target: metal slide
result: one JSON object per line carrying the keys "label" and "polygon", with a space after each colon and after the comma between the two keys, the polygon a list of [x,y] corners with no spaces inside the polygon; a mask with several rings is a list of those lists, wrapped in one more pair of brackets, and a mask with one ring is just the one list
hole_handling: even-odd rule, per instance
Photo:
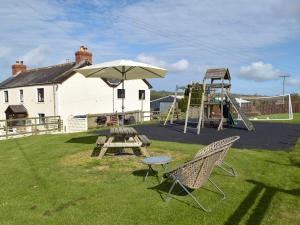
{"label": "metal slide", "polygon": [[244,124],[249,131],[254,131],[255,129],[252,123],[245,114],[243,110],[240,107],[234,96],[229,93],[226,93],[227,96],[234,108],[240,116]]}

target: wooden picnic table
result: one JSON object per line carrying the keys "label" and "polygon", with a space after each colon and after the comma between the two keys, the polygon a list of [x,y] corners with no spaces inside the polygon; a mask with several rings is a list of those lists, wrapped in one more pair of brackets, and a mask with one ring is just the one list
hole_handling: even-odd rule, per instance
{"label": "wooden picnic table", "polygon": [[[104,156],[107,150],[111,148],[119,149],[121,151],[125,148],[132,148],[134,151],[137,150],[144,156],[149,156],[146,146],[150,144],[145,142],[145,136],[143,135],[138,135],[138,132],[132,127],[118,127],[116,128],[111,128],[110,131],[110,135],[106,141],[104,143],[101,148],[99,156],[100,159]],[[149,143],[151,142],[148,139]]]}
{"label": "wooden picnic table", "polygon": [[128,135],[133,136],[138,134],[138,132],[134,129],[136,128],[130,127],[119,127],[115,128],[111,128],[110,130],[110,134],[113,135],[119,136],[120,135]]}

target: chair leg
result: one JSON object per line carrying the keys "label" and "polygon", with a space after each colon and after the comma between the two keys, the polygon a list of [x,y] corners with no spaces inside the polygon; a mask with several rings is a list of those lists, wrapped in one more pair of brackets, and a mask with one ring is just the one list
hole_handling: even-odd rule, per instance
{"label": "chair leg", "polygon": [[[168,193],[165,201],[169,201],[170,196],[172,191],[177,183],[181,186],[184,191],[189,195],[200,208],[206,212],[211,212],[211,209],[205,208],[197,199],[193,194],[189,191],[188,190],[179,180],[175,180],[170,189]],[[217,185],[217,184],[210,179],[208,179],[213,185],[221,194],[223,196],[222,199],[222,200],[225,199],[226,195],[225,194]]]}
{"label": "chair leg", "polygon": [[165,200],[166,202],[169,201],[171,193],[175,186],[178,181],[176,180],[175,180],[172,185],[169,191]]}
{"label": "chair leg", "polygon": [[225,199],[226,197],[226,196],[222,189],[214,182],[209,178],[210,179],[208,179],[219,192],[219,194],[220,192],[223,197],[222,199]]}
{"label": "chair leg", "polygon": [[189,192],[187,188],[182,184],[178,181],[179,185],[183,188],[186,193],[188,193],[197,205],[206,212],[211,212],[211,209],[205,208],[196,198],[191,192]]}
{"label": "chair leg", "polygon": [[[238,175],[237,174],[233,167],[232,167],[228,164],[223,161],[221,165],[219,165],[217,166],[220,168],[229,174],[229,175],[234,177]],[[223,166],[222,165],[223,164],[228,168],[226,168]],[[231,170],[228,170],[229,169]]]}

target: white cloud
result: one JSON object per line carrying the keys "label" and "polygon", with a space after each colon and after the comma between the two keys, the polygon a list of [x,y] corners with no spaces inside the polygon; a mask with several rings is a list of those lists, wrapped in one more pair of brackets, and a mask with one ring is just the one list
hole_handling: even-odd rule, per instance
{"label": "white cloud", "polygon": [[158,60],[156,57],[152,56],[146,55],[144,53],[137,55],[137,59],[142,62],[145,63],[160,67],[166,67],[167,65],[167,63],[166,62],[162,60]]}
{"label": "white cloud", "polygon": [[300,86],[300,77],[294,78],[290,77],[289,79],[288,77],[286,81],[287,85],[294,86]]}
{"label": "white cloud", "polygon": [[29,51],[22,57],[20,58],[27,64],[34,66],[37,66],[45,63],[43,62],[46,61],[48,56],[48,54],[49,56],[51,51],[49,47],[42,45],[39,46]]}
{"label": "white cloud", "polygon": [[169,70],[172,71],[180,72],[178,71],[184,71],[188,69],[189,64],[188,60],[184,59],[182,59],[178,61],[174,63],[173,63],[169,66]]}
{"label": "white cloud", "polygon": [[99,24],[92,26],[87,22],[101,21],[89,19],[90,14],[82,10],[82,2],[71,1],[67,7],[64,2],[52,1],[26,0],[27,1],[2,0],[0,10],[1,31],[0,40],[0,82],[11,74],[11,65],[17,60],[23,60],[26,65],[30,68],[51,65],[65,61],[67,59],[74,60],[74,53],[78,50],[80,45],[86,45],[94,54],[94,61],[97,62],[97,56],[101,61],[105,61],[105,57],[112,57],[118,55],[122,50],[117,49],[117,44],[109,40],[104,40],[99,38],[99,30],[103,30]]}
{"label": "white cloud", "polygon": [[242,1],[228,0],[225,5],[223,0],[206,1],[190,0],[180,0],[150,1],[144,0],[127,6],[121,11],[117,10],[113,13],[120,18],[114,23],[115,27],[129,42],[134,43],[139,42],[151,44],[158,44],[163,46],[160,54],[169,58],[180,55],[185,58],[192,58],[196,61],[206,64],[236,64],[248,62],[257,56],[257,48],[259,48],[296,39],[300,33],[300,8],[296,0],[282,1],[283,0],[265,1],[258,0]]}
{"label": "white cloud", "polygon": [[167,62],[163,60],[159,60],[159,59],[153,56],[145,55],[144,53],[137,55],[137,59],[142,62],[156,66],[166,68],[168,71],[173,72],[181,72],[187,70],[189,65],[189,61],[185,59],[182,59],[173,63],[167,63]]}
{"label": "white cloud", "polygon": [[240,68],[239,75],[240,77],[245,79],[257,81],[265,81],[278,79],[282,72],[276,69],[275,70],[271,64],[267,64],[260,61],[256,62],[254,62],[247,66],[244,66]]}
{"label": "white cloud", "polygon": [[[204,73],[206,68],[213,67],[229,67],[230,71],[234,73],[243,65],[247,65],[251,62],[264,61],[279,61],[278,57],[291,57],[296,54],[296,48],[277,48],[279,43],[289,46],[299,41],[300,33],[300,7],[299,0],[247,0],[241,1],[227,0],[225,5],[223,0],[164,0],[122,1],[99,0],[83,1],[85,0],[50,1],[28,0],[24,1],[12,0],[1,0],[0,15],[1,26],[0,45],[0,81],[10,75],[10,65],[24,56],[29,62],[24,61],[29,67],[43,66],[63,62],[66,58],[73,59],[74,53],[80,45],[84,44],[92,51],[95,63],[120,58],[135,58],[140,52],[144,52],[144,61],[156,65],[164,67],[173,72],[185,71],[186,76],[174,76],[166,77],[164,82],[153,80],[162,89],[171,89],[177,84],[199,80],[199,72]],[[298,66],[289,61],[288,67]]]}

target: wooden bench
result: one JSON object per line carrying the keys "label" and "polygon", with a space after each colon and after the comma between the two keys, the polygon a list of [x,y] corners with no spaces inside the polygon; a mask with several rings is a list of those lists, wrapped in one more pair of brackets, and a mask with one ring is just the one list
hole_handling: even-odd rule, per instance
{"label": "wooden bench", "polygon": [[105,143],[107,139],[107,137],[105,136],[100,136],[97,138],[96,145],[98,147],[100,147],[105,144]]}
{"label": "wooden bench", "polygon": [[138,135],[139,140],[142,142],[143,146],[150,146],[151,142],[149,138],[145,135]]}

